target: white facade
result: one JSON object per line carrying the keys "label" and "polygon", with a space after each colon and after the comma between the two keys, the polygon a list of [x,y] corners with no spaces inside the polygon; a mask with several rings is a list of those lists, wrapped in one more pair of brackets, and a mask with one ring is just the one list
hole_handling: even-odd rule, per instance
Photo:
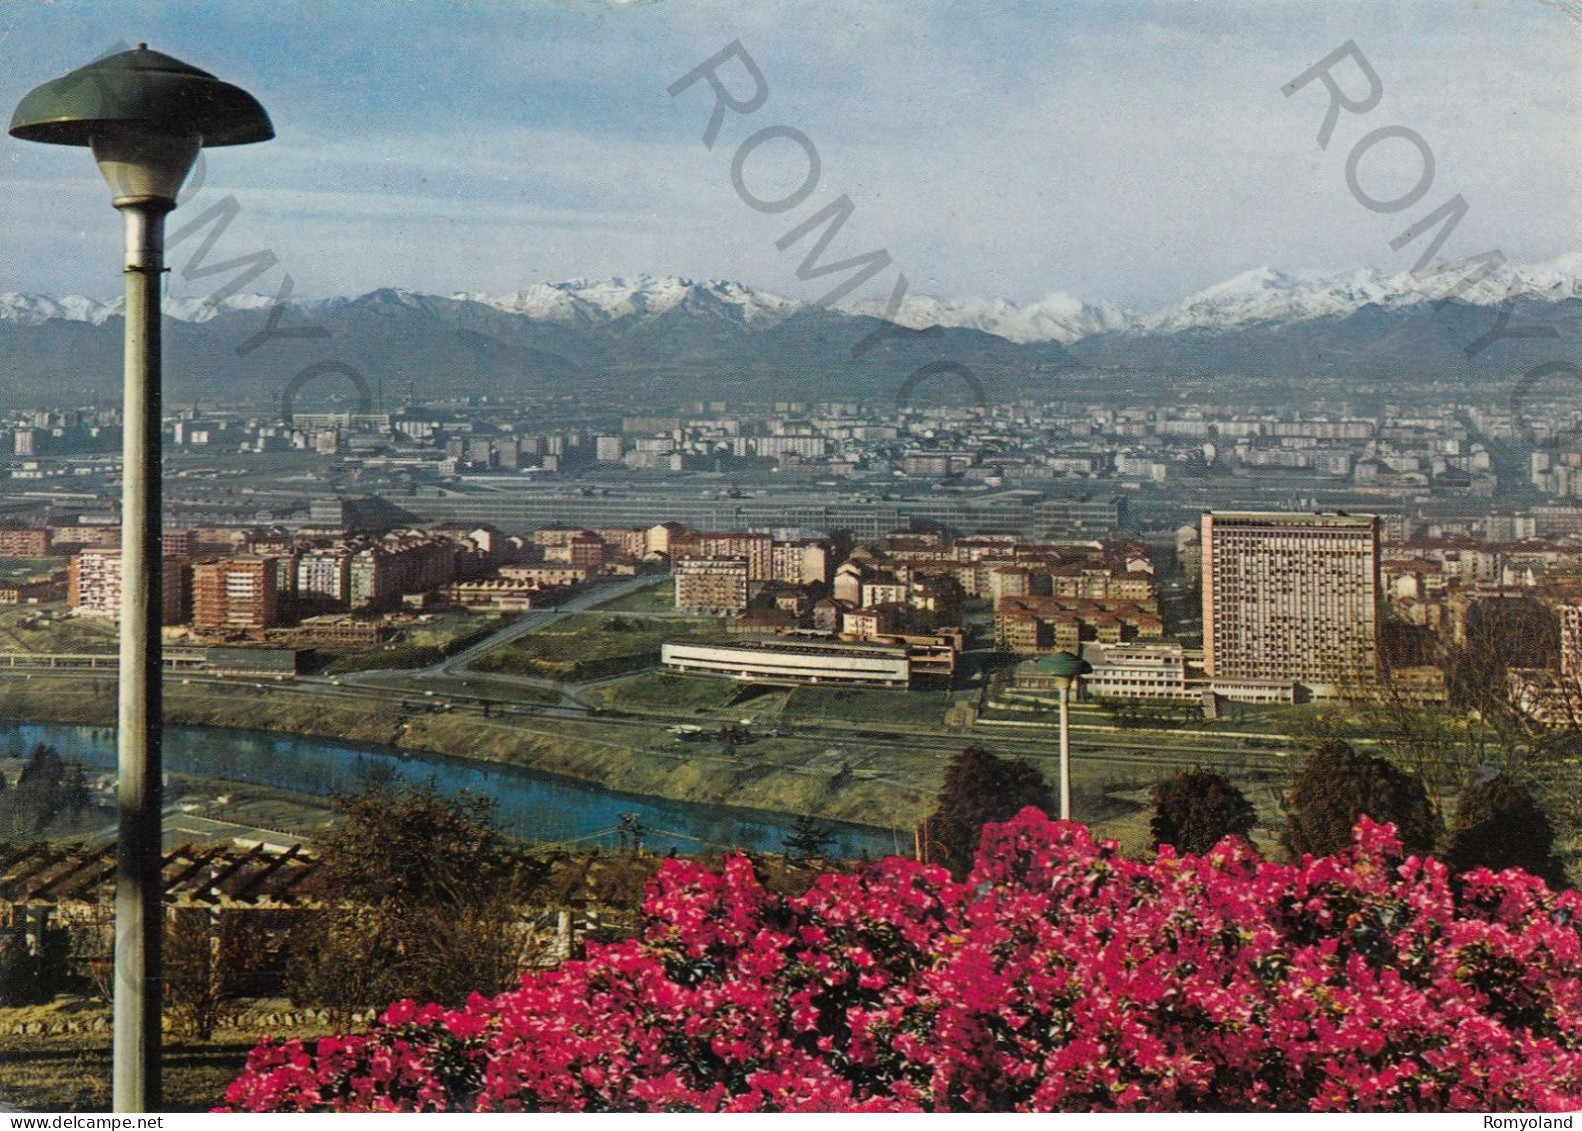
{"label": "white facade", "polygon": [[907,689],[910,683],[910,661],[904,648],[873,647],[775,640],[720,644],[664,643],[661,654],[662,665],[675,671],[713,675],[742,680],[776,683],[818,683]]}
{"label": "white facade", "polygon": [[1186,653],[1180,644],[1164,644],[1084,645],[1081,654],[1094,668],[1083,680],[1085,694],[1097,698],[1187,700],[1199,699],[1210,685],[1201,671],[1189,667]]}

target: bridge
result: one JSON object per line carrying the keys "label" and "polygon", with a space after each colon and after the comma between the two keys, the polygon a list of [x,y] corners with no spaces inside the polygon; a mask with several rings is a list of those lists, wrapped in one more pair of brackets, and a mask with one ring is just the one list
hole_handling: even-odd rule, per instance
{"label": "bridge", "polygon": [[[0,668],[37,669],[116,670],[119,665],[119,656],[114,653],[72,653],[0,652]],[[215,667],[202,649],[166,649],[163,654],[163,665],[168,670],[204,671]]]}

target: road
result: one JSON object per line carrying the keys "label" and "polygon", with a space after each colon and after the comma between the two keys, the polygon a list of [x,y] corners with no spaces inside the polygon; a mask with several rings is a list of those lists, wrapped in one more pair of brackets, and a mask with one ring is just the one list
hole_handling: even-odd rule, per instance
{"label": "road", "polygon": [[[334,677],[315,676],[283,681],[189,673],[167,674],[167,681],[223,687],[230,693],[248,686],[278,694],[308,695],[391,708],[397,699],[405,709],[417,705],[488,716],[529,733],[561,738],[571,731],[561,720],[597,725],[604,737],[649,757],[755,766],[796,773],[828,774],[827,759],[817,759],[825,768],[806,767],[808,744],[825,744],[861,778],[916,792],[912,785],[883,775],[886,771],[869,763],[925,752],[945,760],[971,741],[989,741],[997,751],[1037,761],[1058,758],[1054,728],[985,724],[968,732],[899,723],[801,719],[773,723],[778,736],[739,746],[716,741],[672,745],[660,732],[668,724],[702,722],[695,710],[661,707],[600,709],[582,698],[592,688],[629,677],[630,673],[573,684],[535,677],[478,672],[472,666],[479,658],[567,615],[587,613],[655,583],[651,574],[588,586],[556,608],[531,612],[455,655],[423,669],[366,671]],[[1249,741],[1296,743],[1290,736],[1244,732],[1122,730],[1099,723],[1084,710],[1073,723],[1080,736],[1072,755],[1077,765],[1157,770],[1161,765],[1226,764],[1283,774],[1291,769],[1282,750],[1259,749]],[[55,678],[95,678],[88,672],[54,671]],[[776,738],[800,744],[787,749]]]}
{"label": "road", "polygon": [[[561,701],[541,704],[517,702],[481,694],[476,682],[442,676],[429,678],[437,689],[433,698],[420,694],[417,701],[479,716],[487,708],[492,719],[523,731],[554,738],[568,734],[562,720],[596,725],[614,743],[652,757],[765,768],[827,776],[827,771],[805,766],[807,743],[824,745],[848,755],[857,777],[920,793],[927,792],[864,767],[870,756],[932,754],[944,761],[971,742],[987,742],[998,752],[1038,762],[1059,760],[1054,730],[985,727],[959,732],[889,723],[796,720],[774,724],[780,738],[804,743],[802,751],[778,749],[769,737],[737,748],[714,742],[667,746],[660,728],[678,722],[701,722],[695,712],[654,710],[593,713],[569,691]],[[1243,738],[1204,732],[1122,730],[1080,721],[1072,728],[1081,735],[1072,746],[1073,765],[1153,772],[1161,767],[1196,763],[1212,766],[1231,763],[1250,770],[1286,774],[1293,768],[1284,751],[1248,749]],[[185,683],[211,685],[231,693],[249,687],[277,694],[304,695],[366,704],[388,710],[396,699],[411,700],[413,691],[372,683],[334,685],[324,680],[273,682],[197,674],[181,677]],[[56,672],[53,678],[102,679],[104,674]],[[1261,740],[1296,742],[1295,737],[1260,734]],[[381,673],[396,678],[411,673]]]}
{"label": "road", "polygon": [[531,613],[465,650],[429,668],[419,670],[422,675],[454,675],[467,669],[474,661],[506,644],[548,624],[559,616],[585,611],[596,606],[605,605],[656,583],[654,575],[639,575],[616,582],[592,583],[556,607],[538,612]]}
{"label": "road", "polygon": [[336,678],[306,677],[298,682],[370,687],[412,693],[454,696],[459,690],[471,689],[471,698],[487,698],[477,693],[490,685],[506,689],[533,689],[551,700],[585,713],[586,709],[576,697],[580,688],[602,681],[592,681],[587,685],[577,685],[531,676],[473,672],[471,665],[484,656],[567,615],[583,613],[655,584],[654,575],[639,575],[616,582],[593,583],[554,608],[531,612],[460,652],[426,668],[399,671],[375,670],[348,674]]}

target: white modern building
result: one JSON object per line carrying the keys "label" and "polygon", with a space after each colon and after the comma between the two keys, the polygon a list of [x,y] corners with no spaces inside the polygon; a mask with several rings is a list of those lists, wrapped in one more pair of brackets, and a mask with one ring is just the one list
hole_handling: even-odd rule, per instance
{"label": "white modern building", "polygon": [[662,645],[662,665],[676,672],[711,675],[756,682],[824,684],[906,689],[911,683],[911,663],[906,648],[825,641],[804,641],[776,638],[763,640],[748,639],[722,644],[668,642]]}
{"label": "white modern building", "polygon": [[1092,666],[1092,670],[1083,680],[1085,693],[1093,698],[1197,700],[1209,689],[1209,682],[1200,669],[1200,660],[1190,665],[1187,652],[1181,645],[1172,643],[1110,645],[1090,643],[1083,645],[1081,654]]}

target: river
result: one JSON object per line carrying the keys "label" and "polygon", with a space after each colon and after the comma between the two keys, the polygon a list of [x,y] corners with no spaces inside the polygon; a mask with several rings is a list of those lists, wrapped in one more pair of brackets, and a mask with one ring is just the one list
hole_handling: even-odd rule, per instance
{"label": "river", "polygon": [[[515,767],[288,734],[206,727],[170,726],[164,730],[164,769],[170,774],[264,786],[323,797],[354,792],[376,782],[431,784],[440,794],[453,795],[464,791],[496,799],[500,826],[512,834],[534,840],[612,847],[618,843],[615,828],[622,813],[636,813],[643,829],[643,843],[649,850],[688,852],[733,847],[772,852],[781,850],[796,818],[757,810],[672,801],[621,793],[576,780]],[[66,762],[78,762],[90,769],[113,770],[116,764],[115,728],[0,720],[0,755],[21,759],[39,742],[54,746]],[[827,821],[832,854],[848,858],[890,855],[904,847],[891,830]]]}

